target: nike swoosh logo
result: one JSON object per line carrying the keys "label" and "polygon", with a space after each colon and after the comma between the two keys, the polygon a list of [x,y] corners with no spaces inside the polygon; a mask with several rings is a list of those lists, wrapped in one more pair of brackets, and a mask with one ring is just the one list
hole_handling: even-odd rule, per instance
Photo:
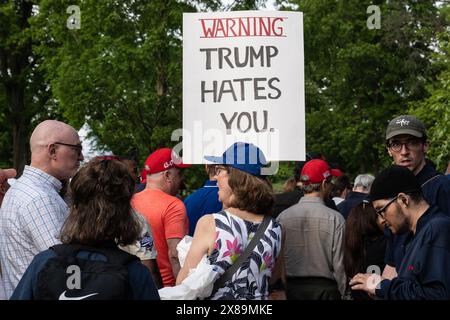
{"label": "nike swoosh logo", "polygon": [[78,297],[68,297],[64,294],[66,294],[66,291],[65,291],[59,296],[59,300],[80,300],[85,299],[91,296],[97,295],[99,293],[95,293],[84,296]]}

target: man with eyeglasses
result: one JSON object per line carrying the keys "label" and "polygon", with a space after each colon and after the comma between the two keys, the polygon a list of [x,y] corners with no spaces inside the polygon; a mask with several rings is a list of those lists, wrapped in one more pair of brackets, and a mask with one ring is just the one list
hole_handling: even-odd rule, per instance
{"label": "man with eyeglasses", "polygon": [[394,164],[405,167],[411,170],[421,185],[424,196],[429,204],[436,205],[445,213],[450,214],[450,185],[448,179],[443,175],[436,171],[435,169],[426,158],[426,154],[428,150],[428,144],[425,126],[416,117],[408,115],[402,115],[390,121],[387,127],[386,134],[386,141],[388,153],[394,159]]}
{"label": "man with eyeglasses", "polygon": [[370,193],[370,198],[376,211],[384,220],[387,227],[395,234],[407,234],[404,244],[405,250],[401,263],[397,267],[398,273],[396,277],[388,279],[375,274],[357,274],[351,279],[350,284],[352,290],[362,290],[379,298],[390,300],[411,300],[450,299],[450,249],[450,217],[442,212],[438,207],[429,205],[423,196],[421,187],[413,173],[405,168],[398,166],[392,166],[379,174],[373,183]]}
{"label": "man with eyeglasses", "polygon": [[59,193],[62,187],[62,181],[67,181],[76,173],[83,158],[81,143],[77,131],[69,125],[55,120],[46,120],[37,125],[30,138],[31,158],[31,164],[25,167],[22,175],[6,193],[0,212],[0,255],[6,296],[10,297],[26,269],[36,254],[59,242],[57,238],[61,227],[68,213],[68,206]]}
{"label": "man with eyeglasses", "polygon": [[[450,180],[435,170],[426,157],[428,149],[428,142],[425,127],[422,122],[415,117],[410,115],[402,115],[391,120],[387,127],[386,134],[386,144],[389,155],[393,158],[394,164],[408,168],[416,177],[422,189],[424,199],[431,205],[435,205],[441,209],[444,213],[450,215]],[[388,231],[388,242],[385,261],[386,265],[382,275],[390,279],[396,275],[396,269],[403,257],[404,251],[404,243],[406,235],[390,236]]]}

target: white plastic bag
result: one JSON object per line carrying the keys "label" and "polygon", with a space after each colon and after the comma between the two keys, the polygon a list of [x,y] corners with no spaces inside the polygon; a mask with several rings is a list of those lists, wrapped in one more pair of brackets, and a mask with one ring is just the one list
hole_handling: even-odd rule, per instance
{"label": "white plastic bag", "polygon": [[[208,258],[207,259],[206,253],[202,258],[197,267],[190,270],[188,275],[180,285],[172,287],[166,287],[159,290],[159,293],[161,300],[188,300],[203,299],[210,296],[212,292],[217,273],[214,269],[214,266],[210,265]],[[193,238],[189,236],[185,236],[177,246],[178,256],[181,266],[183,266]]]}

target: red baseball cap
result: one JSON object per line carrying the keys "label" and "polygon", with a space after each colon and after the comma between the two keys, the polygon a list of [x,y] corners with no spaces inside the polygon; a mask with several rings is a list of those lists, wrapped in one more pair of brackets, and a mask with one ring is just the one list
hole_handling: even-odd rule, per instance
{"label": "red baseball cap", "polygon": [[153,174],[167,170],[174,167],[183,168],[191,167],[191,165],[182,163],[178,155],[170,148],[161,148],[156,150],[148,156],[144,164],[144,167],[141,172],[141,182],[146,184],[146,179],[148,174]]}
{"label": "red baseball cap", "polygon": [[330,169],[330,171],[331,175],[335,177],[339,177],[343,175],[344,175],[342,171],[340,169],[336,168],[332,169]]}
{"label": "red baseball cap", "polygon": [[[332,175],[328,164],[324,161],[320,159],[314,159],[307,162],[303,167],[301,173],[301,179],[302,183],[306,185],[311,184],[315,184],[320,183],[328,177]],[[304,176],[307,176],[307,180],[306,180]]]}

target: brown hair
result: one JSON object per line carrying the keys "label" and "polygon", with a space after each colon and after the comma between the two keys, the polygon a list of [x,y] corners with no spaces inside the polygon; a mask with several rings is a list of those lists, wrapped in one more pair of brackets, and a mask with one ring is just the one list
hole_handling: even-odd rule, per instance
{"label": "brown hair", "polygon": [[364,266],[365,255],[364,250],[364,243],[368,240],[384,236],[383,232],[379,227],[377,223],[378,216],[373,206],[369,203],[363,202],[351,210],[346,222],[344,245],[344,266],[347,277],[351,278],[358,273],[361,272],[365,273]]}
{"label": "brown hair", "polygon": [[227,166],[226,168],[229,175],[228,184],[233,193],[234,198],[230,204],[230,206],[256,214],[261,215],[270,215],[272,212],[274,201],[274,195],[270,186],[264,178],[260,178],[237,169]]}
{"label": "brown hair", "polygon": [[285,181],[285,183],[283,185],[283,192],[291,192],[295,190],[297,185],[297,180],[294,178],[296,177],[292,177]]}
{"label": "brown hair", "polygon": [[119,244],[126,245],[133,243],[139,238],[141,227],[139,222],[132,213],[130,202],[134,191],[134,182],[126,165],[116,160],[104,160],[94,159],[85,166],[81,168],[71,181],[69,189],[73,201],[70,208],[70,213],[63,226],[60,235],[60,240],[64,243],[78,243],[88,245],[95,245],[107,241],[115,241]]}
{"label": "brown hair", "polygon": [[215,165],[211,164],[206,164],[205,169],[205,170],[209,177],[210,176],[214,176],[215,174]]}

